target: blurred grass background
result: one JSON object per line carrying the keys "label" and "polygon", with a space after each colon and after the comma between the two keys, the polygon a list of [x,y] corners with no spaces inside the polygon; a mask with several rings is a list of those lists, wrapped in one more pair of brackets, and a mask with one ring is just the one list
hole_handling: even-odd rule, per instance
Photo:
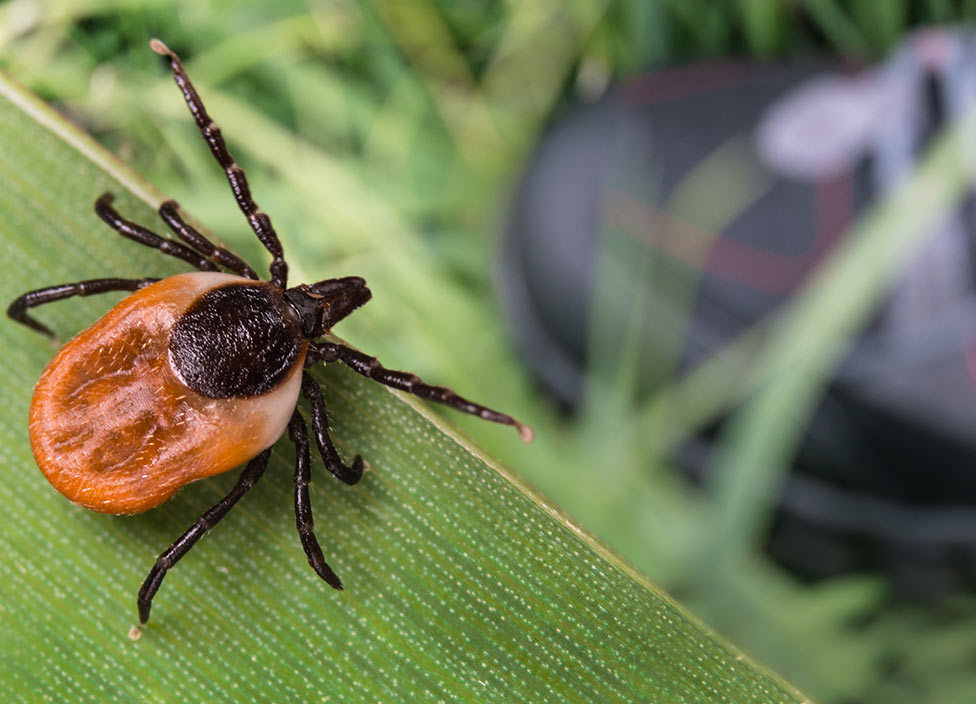
{"label": "blurred grass background", "polygon": [[[501,2],[431,0],[138,2],[126,0],[10,1],[0,4],[0,67],[69,115],[252,262],[264,261],[264,253],[247,229],[159,59],[147,49],[148,38],[158,36],[181,54],[239,162],[247,169],[256,198],[280,231],[296,282],[353,274],[366,277],[376,300],[336,330],[355,345],[524,420],[537,428],[535,444],[523,447],[513,434],[451,414],[458,425],[731,640],[824,702],[959,702],[976,689],[976,609],[968,595],[930,605],[893,604],[881,578],[866,576],[802,585],[763,559],[754,530],[718,542],[719,516],[746,510],[753,525],[764,526],[769,510],[762,495],[741,498],[732,486],[718,486],[709,496],[693,490],[668,470],[667,443],[647,443],[647,426],[667,404],[713,406],[708,385],[676,382],[655,399],[634,399],[624,383],[603,397],[591,393],[580,412],[568,416],[539,393],[512,350],[493,286],[499,236],[511,191],[539,133],[567,104],[599,95],[616,77],[682,60],[731,54],[765,58],[831,52],[862,60],[881,57],[916,23],[957,21],[974,13],[976,0],[845,2],[838,0],[617,0]],[[762,447],[781,441],[744,422],[733,442]],[[717,545],[736,556],[719,570],[702,570]]]}

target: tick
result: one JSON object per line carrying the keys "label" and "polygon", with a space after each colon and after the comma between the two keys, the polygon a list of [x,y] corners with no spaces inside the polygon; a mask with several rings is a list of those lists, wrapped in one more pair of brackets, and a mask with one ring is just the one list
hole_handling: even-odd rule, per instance
{"label": "tick", "polygon": [[309,402],[313,438],[327,470],[350,486],[362,478],[363,462],[359,455],[345,465],[329,437],[326,405],[320,387],[306,371],[317,363],[341,362],[371,380],[494,422],[514,426],[526,442],[532,440],[533,430],[510,416],[469,401],[447,388],[429,385],[412,373],[386,369],[374,357],[324,338],[334,325],[372,298],[361,277],[342,277],[288,288],[288,267],[271,220],[254,202],[243,170],[237,165],[176,54],[155,38],[150,49],[165,57],[200,132],[226,176],[236,200],[252,230],[271,255],[270,279],[264,282],[237,254],[215,245],[181,218],[177,202],[165,201],[158,214],[180,241],[164,238],[119,215],[108,192],[95,201],[95,211],[116,233],[194,266],[198,271],[157,279],[100,278],[29,291],[13,301],[6,312],[12,319],[53,338],[53,331],[28,313],[29,308],[68,298],[121,290],[133,292],[93,325],[66,344],[42,372],[30,405],[29,436],[36,463],[50,483],[70,500],[92,510],[113,514],[135,514],[160,505],[186,484],[246,464],[233,488],[160,555],[137,593],[140,628],[148,621],[152,602],[166,574],[208,530],[214,527],[266,471],[271,447],[287,429],[296,452],[294,508],[300,541],[312,569],[334,589],[343,589],[340,579],[327,563],[314,533],[309,495],[310,455],[307,424],[296,408],[300,394]]}

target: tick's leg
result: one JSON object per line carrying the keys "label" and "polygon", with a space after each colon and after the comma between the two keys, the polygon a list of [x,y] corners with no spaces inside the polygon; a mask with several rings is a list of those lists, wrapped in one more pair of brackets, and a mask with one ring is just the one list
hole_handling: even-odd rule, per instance
{"label": "tick's leg", "polygon": [[238,256],[229,250],[215,245],[197,230],[185,222],[179,214],[179,204],[173,200],[168,200],[161,205],[158,211],[161,218],[176,235],[196,251],[202,254],[217,264],[225,267],[240,276],[256,280],[259,278],[252,268]]}
{"label": "tick's leg", "polygon": [[357,483],[363,475],[363,462],[361,456],[357,454],[349,467],[343,464],[328,434],[327,413],[325,403],[318,383],[305,372],[302,381],[302,393],[311,403],[312,423],[312,428],[316,443],[327,469],[343,482],[351,485]]}
{"label": "tick's leg", "polygon": [[301,543],[310,565],[321,578],[338,591],[343,588],[340,579],[325,561],[321,548],[313,532],[313,521],[308,486],[310,482],[310,453],[306,425],[296,408],[289,424],[289,435],[296,448],[295,500],[296,523]]}
{"label": "tick's leg", "polygon": [[192,527],[188,530],[160,555],[140,589],[137,602],[141,627],[148,621],[153,598],[166,574],[193,546],[205,533],[216,525],[230,510],[236,503],[258,480],[266,470],[271,450],[267,449],[249,462],[241,474],[237,482],[228,494],[210,509],[200,516]]}
{"label": "tick's leg", "polygon": [[256,235],[273,257],[270,269],[272,283],[282,289],[287,288],[287,269],[280,241],[267,214],[263,213],[253,199],[244,171],[238,166],[229,152],[220,130],[208,114],[199,95],[187,75],[179,57],[158,39],[152,39],[149,47],[157,53],[168,58],[174,79],[182,93],[199,130],[214,157],[223,169],[239,206]]}
{"label": "tick's leg", "polygon": [[165,254],[178,258],[202,271],[217,271],[217,266],[199,253],[180,243],[173,240],[161,237],[144,227],[123,218],[119,214],[111,205],[113,194],[105,193],[95,201],[95,211],[106,223],[122,236],[149,247],[156,249]]}
{"label": "tick's leg", "polygon": [[27,314],[27,309],[41,305],[75,296],[85,296],[118,290],[135,291],[158,281],[160,279],[150,278],[136,279],[104,278],[52,286],[24,293],[8,305],[7,314],[10,318],[50,337],[54,337],[54,332],[46,326]]}
{"label": "tick's leg", "polygon": [[308,351],[312,358],[327,362],[339,360],[364,376],[385,385],[405,391],[422,398],[439,402],[461,411],[489,421],[512,426],[517,429],[523,441],[530,442],[534,436],[534,431],[528,426],[519,422],[510,416],[469,401],[448,388],[429,385],[412,373],[387,369],[375,358],[341,344],[323,342]]}

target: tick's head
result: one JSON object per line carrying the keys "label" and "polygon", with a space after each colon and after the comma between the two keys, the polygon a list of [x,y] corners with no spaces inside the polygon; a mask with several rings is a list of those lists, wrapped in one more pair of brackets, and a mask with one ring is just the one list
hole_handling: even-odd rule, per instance
{"label": "tick's head", "polygon": [[371,298],[371,292],[366,286],[365,280],[360,277],[345,277],[321,281],[310,285],[303,284],[285,291],[284,296],[294,309],[300,320],[303,335],[311,340],[328,332],[333,326]]}

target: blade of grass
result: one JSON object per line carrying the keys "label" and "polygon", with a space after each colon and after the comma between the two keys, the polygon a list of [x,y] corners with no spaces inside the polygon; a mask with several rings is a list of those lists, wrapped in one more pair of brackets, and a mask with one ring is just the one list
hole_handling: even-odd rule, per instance
{"label": "blade of grass", "polygon": [[739,16],[750,49],[755,55],[769,57],[781,48],[781,43],[784,39],[783,30],[783,16],[786,10],[786,5],[778,0],[738,0],[737,4]]}
{"label": "blade of grass", "polygon": [[908,9],[908,3],[904,0],[888,0],[882,3],[855,3],[851,5],[851,12],[856,23],[871,43],[874,53],[881,54],[892,49],[902,36],[907,25]]}
{"label": "blade of grass", "polygon": [[817,23],[832,45],[842,52],[859,56],[865,56],[870,55],[871,46],[868,40],[836,0],[802,0],[802,4],[813,19]]}
{"label": "blade of grass", "polygon": [[429,93],[454,140],[455,147],[463,158],[474,164],[481,164],[493,156],[505,155],[505,142],[493,123],[491,114],[478,91],[473,77],[441,16],[432,4],[423,2],[407,4],[384,0],[373,3],[394,38]]}
{"label": "blade of grass", "polygon": [[[317,465],[313,499],[328,557],[347,583],[342,594],[326,589],[305,566],[290,515],[290,447],[276,446],[268,476],[168,578],[154,609],[154,619],[138,643],[127,639],[136,588],[156,553],[231,486],[233,475],[192,486],[160,508],[138,517],[109,517],[74,508],[48,486],[34,467],[26,436],[26,411],[32,383],[53,351],[51,343],[9,321],[0,327],[4,347],[0,418],[5,479],[0,488],[4,510],[0,570],[0,687],[14,700],[131,701],[213,700],[296,701],[591,701],[800,702],[803,696],[714,637],[638,574],[493,461],[478,452],[421,405],[337,367],[321,371],[341,452],[362,451],[372,469],[357,488],[336,486]],[[100,275],[163,275],[180,270],[177,264],[114,237],[91,214],[91,202],[103,189],[117,192],[119,210],[149,225],[159,194],[50,110],[0,74],[0,179],[0,230],[9,267],[0,287],[0,300],[39,285]],[[108,308],[109,296],[50,305],[41,315],[65,336]]]}

